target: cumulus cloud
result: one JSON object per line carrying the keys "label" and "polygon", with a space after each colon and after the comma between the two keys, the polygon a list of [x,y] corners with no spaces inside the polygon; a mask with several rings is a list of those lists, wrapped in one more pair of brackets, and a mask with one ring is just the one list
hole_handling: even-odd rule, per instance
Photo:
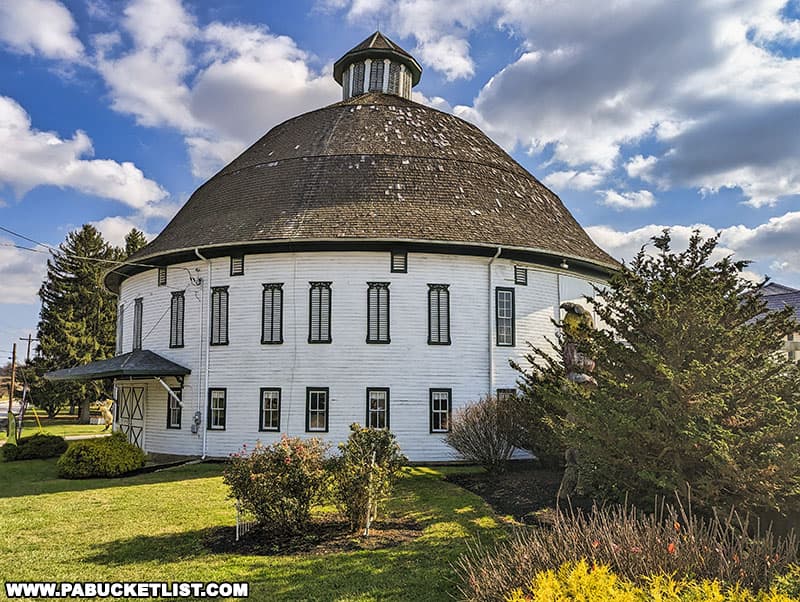
{"label": "cumulus cloud", "polygon": [[800,285],[800,247],[797,243],[800,238],[800,212],[788,212],[783,215],[771,218],[766,222],[753,227],[739,225],[718,229],[707,224],[677,225],[670,226],[653,224],[627,231],[619,230],[609,226],[593,226],[586,229],[594,241],[612,255],[620,259],[629,260],[644,246],[649,244],[652,237],[660,235],[665,228],[670,228],[674,249],[684,249],[693,230],[699,230],[702,236],[707,237],[720,233],[720,243],[715,252],[714,260],[733,254],[736,258],[755,262],[750,274],[752,279],[768,273],[778,279],[782,277]]}
{"label": "cumulus cloud", "polygon": [[299,48],[291,38],[274,34],[259,26],[214,22],[201,28],[179,0],[134,0],[128,4],[122,24],[123,32],[132,42],[130,47],[123,47],[123,36],[114,33],[95,38],[98,68],[110,90],[113,109],[134,116],[142,126],[169,126],[184,134],[195,176],[208,177],[271,127],[294,115],[338,100],[342,91],[329,75],[330,64],[318,72],[311,67],[314,57]]}
{"label": "cumulus cloud", "polygon": [[44,247],[36,247],[42,253],[13,248],[13,241],[0,238],[0,280],[3,284],[3,303],[18,304],[34,304],[39,302],[37,294],[43,280],[46,270],[46,263],[48,256]]}
{"label": "cumulus cloud", "polygon": [[130,162],[118,162],[108,159],[89,159],[93,154],[92,142],[85,132],[78,131],[69,139],[60,138],[56,133],[33,129],[29,114],[15,101],[8,97],[0,96],[0,185],[11,186],[19,197],[37,186],[49,185],[73,189],[85,193],[122,202],[136,209],[144,210],[165,197],[167,193],[155,182],[146,178],[140,169]]}
{"label": "cumulus cloud", "polygon": [[612,190],[604,190],[602,193],[601,205],[602,204],[617,210],[632,209],[645,209],[654,206],[656,202],[654,195],[650,191],[646,190],[623,192],[619,192]]}
{"label": "cumulus cloud", "polygon": [[106,241],[113,245],[124,248],[125,244],[125,238],[133,228],[143,231],[147,240],[152,240],[154,235],[145,231],[144,221],[136,216],[125,217],[121,216],[111,216],[95,222],[91,222],[101,233]]}
{"label": "cumulus cloud", "polygon": [[8,0],[0,3],[0,41],[14,51],[25,54],[38,54],[53,59],[76,60],[82,57],[84,50],[83,43],[75,36],[76,24],[69,10],[57,0]]}
{"label": "cumulus cloud", "polygon": [[[555,169],[554,182],[567,185],[571,171],[601,174],[623,167],[631,177],[645,177],[662,188],[692,187],[711,194],[723,188],[739,188],[750,206],[764,206],[800,192],[800,57],[774,50],[776,44],[796,44],[800,37],[800,20],[784,14],[785,0],[701,0],[679,4],[666,0],[627,0],[593,5],[588,11],[585,1],[453,0],[445,11],[432,0],[384,0],[377,2],[328,0],[328,9],[344,11],[349,19],[362,22],[381,16],[401,35],[415,37],[421,50],[439,39],[450,55],[421,56],[427,68],[441,71],[450,78],[473,75],[470,36],[486,25],[504,29],[519,42],[520,56],[485,83],[471,105],[456,106],[453,112],[479,125],[509,150],[519,148],[548,156]],[[649,156],[628,157],[643,140],[656,144]]]}
{"label": "cumulus cloud", "polygon": [[593,189],[601,183],[605,178],[605,174],[600,171],[585,171],[568,170],[552,172],[543,178],[543,181],[547,186],[559,191],[567,189],[582,190],[589,190]]}

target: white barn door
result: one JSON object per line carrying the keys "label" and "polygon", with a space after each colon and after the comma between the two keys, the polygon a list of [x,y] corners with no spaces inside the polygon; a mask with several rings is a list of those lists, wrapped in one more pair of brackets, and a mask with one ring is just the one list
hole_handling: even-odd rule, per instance
{"label": "white barn door", "polygon": [[118,427],[126,436],[129,442],[143,449],[145,444],[145,420],[146,386],[141,385],[135,386],[119,386],[118,391],[117,419]]}

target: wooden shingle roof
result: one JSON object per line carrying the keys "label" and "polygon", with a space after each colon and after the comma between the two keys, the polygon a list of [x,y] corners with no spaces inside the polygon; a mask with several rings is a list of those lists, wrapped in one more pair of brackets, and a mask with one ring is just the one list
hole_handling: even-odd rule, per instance
{"label": "wooden shingle roof", "polygon": [[473,125],[457,117],[393,95],[369,93],[302,115],[276,126],[202,186],[194,194],[161,233],[130,260],[143,261],[187,250],[271,242],[367,240],[431,241],[440,243],[471,244],[532,250],[556,257],[581,260],[609,271],[619,265],[591,240],[558,198]]}

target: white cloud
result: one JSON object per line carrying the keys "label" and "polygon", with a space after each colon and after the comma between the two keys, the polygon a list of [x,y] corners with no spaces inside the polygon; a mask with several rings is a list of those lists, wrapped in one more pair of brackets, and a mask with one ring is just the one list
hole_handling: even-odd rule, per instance
{"label": "white cloud", "polygon": [[602,195],[601,204],[605,205],[617,210],[633,209],[631,210],[644,209],[654,206],[656,202],[654,195],[649,191],[645,190],[625,192],[619,192],[612,190],[603,190]]}
{"label": "white cloud", "polygon": [[134,42],[130,49],[118,50],[123,36],[106,36],[96,39],[98,69],[109,87],[114,110],[134,116],[141,125],[173,127],[185,135],[194,174],[199,177],[208,177],[271,127],[301,112],[318,108],[340,99],[341,90],[330,76],[330,64],[319,72],[309,67],[314,58],[299,48],[291,38],[272,34],[262,27],[214,22],[201,28],[179,0],[133,0],[125,10],[124,31]]}
{"label": "white cloud", "polygon": [[111,216],[95,222],[91,222],[101,233],[106,241],[113,245],[124,248],[125,244],[125,238],[133,228],[143,231],[148,240],[152,240],[154,235],[145,231],[143,220],[136,216],[125,217],[121,216]]}
{"label": "white cloud", "polygon": [[11,186],[19,196],[38,186],[47,185],[70,188],[85,193],[119,201],[138,209],[143,209],[165,197],[167,193],[155,182],[146,178],[134,164],[129,162],[120,163],[109,159],[86,159],[93,155],[92,141],[83,131],[77,131],[71,139],[62,139],[55,133],[36,130],[32,125],[29,115],[17,102],[8,97],[0,96],[0,184]]}
{"label": "white cloud", "polygon": [[549,187],[559,191],[567,189],[582,190],[591,190],[600,184],[605,178],[605,173],[599,170],[593,171],[585,171],[568,170],[552,172],[543,178],[543,182]]}
{"label": "white cloud", "polygon": [[628,161],[625,165],[625,169],[629,177],[643,179],[647,181],[649,177],[649,172],[656,163],[658,159],[654,156],[649,156],[645,157],[641,155],[636,155],[628,160]]}
{"label": "white cloud", "polygon": [[649,244],[652,237],[659,235],[669,226],[675,250],[685,248],[693,230],[699,230],[704,238],[720,233],[720,242],[712,259],[718,259],[733,253],[737,259],[755,261],[750,273],[751,280],[765,273],[788,278],[800,285],[800,212],[788,212],[783,215],[771,218],[765,223],[752,227],[737,225],[718,230],[707,224],[681,225],[666,226],[653,224],[627,231],[619,230],[609,226],[594,226],[585,228],[595,242],[616,258],[630,260],[642,246]]}
{"label": "white cloud", "polygon": [[[14,244],[12,240],[0,239],[0,280],[3,284],[3,303],[16,304],[38,304],[38,292],[44,277],[46,270],[47,253],[39,253],[15,248],[7,245]],[[40,251],[45,251],[44,247],[35,247]]]}
{"label": "white cloud", "polygon": [[82,57],[84,50],[83,43],[75,36],[76,24],[69,10],[57,0],[4,0],[0,5],[0,41],[15,51],[25,54],[40,54],[48,58],[70,60],[76,60]]}

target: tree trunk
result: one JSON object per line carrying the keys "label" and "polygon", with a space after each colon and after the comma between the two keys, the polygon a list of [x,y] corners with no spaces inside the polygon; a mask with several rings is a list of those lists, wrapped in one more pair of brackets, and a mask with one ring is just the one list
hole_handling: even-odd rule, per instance
{"label": "tree trunk", "polygon": [[81,401],[78,419],[78,424],[90,424],[90,413],[89,408],[90,400],[87,398]]}

